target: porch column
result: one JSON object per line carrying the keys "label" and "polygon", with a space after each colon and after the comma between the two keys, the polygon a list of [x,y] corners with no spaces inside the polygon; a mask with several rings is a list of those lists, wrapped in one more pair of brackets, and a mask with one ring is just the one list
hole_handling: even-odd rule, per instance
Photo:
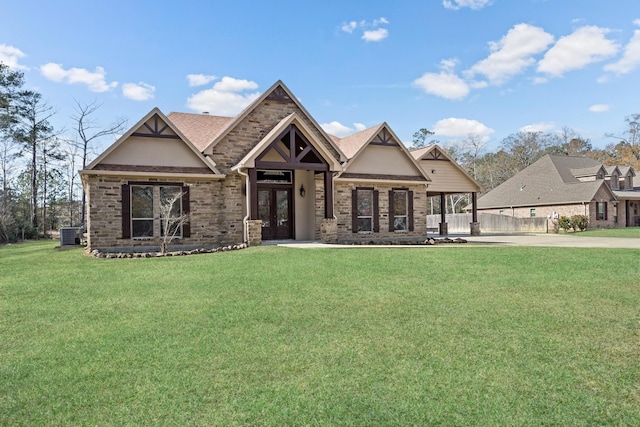
{"label": "porch column", "polygon": [[473,192],[471,193],[472,199],[472,221],[470,225],[470,234],[473,235],[479,235],[480,233],[480,223],[478,222],[477,211],[477,192]]}
{"label": "porch column", "polygon": [[258,203],[257,180],[257,169],[255,168],[248,169],[249,181],[249,187],[247,190],[247,196],[250,201],[250,220],[258,220]]}
{"label": "porch column", "polygon": [[448,235],[448,225],[446,222],[446,200],[445,193],[441,191],[440,196],[440,203],[441,217],[439,227],[439,234],[442,235]]}
{"label": "porch column", "polygon": [[333,176],[332,171],[328,170],[324,172],[324,189],[325,211],[325,219],[333,219],[334,215],[333,208]]}

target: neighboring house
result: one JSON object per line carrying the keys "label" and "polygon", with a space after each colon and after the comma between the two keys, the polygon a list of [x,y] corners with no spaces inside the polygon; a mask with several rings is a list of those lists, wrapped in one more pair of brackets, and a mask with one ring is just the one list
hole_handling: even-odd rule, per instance
{"label": "neighboring house", "polygon": [[[183,195],[171,215],[188,214],[189,222],[182,227],[174,243],[192,246],[217,245],[245,242],[253,246],[265,240],[320,240],[328,242],[363,240],[417,239],[426,235],[427,194],[434,181],[420,164],[423,160],[412,156],[386,123],[381,124],[344,138],[333,137],[325,133],[283,83],[278,81],[236,117],[219,117],[206,114],[171,113],[165,116],[158,108],[152,110],[80,173],[87,196],[87,250],[159,245],[163,231],[159,208],[162,201],[176,195]],[[468,177],[457,166],[447,182],[451,189],[443,188],[437,191],[448,193],[452,190],[478,191],[478,186],[460,186],[457,180],[468,181]],[[441,160],[433,170],[452,171],[449,158]]]}
{"label": "neighboring house", "polygon": [[607,227],[622,227],[640,225],[640,187],[633,187],[634,170],[627,166],[604,166],[598,161],[585,157],[546,155],[539,160],[478,199],[478,211],[521,217],[546,217],[553,221],[562,216],[584,215],[588,217],[590,228]]}

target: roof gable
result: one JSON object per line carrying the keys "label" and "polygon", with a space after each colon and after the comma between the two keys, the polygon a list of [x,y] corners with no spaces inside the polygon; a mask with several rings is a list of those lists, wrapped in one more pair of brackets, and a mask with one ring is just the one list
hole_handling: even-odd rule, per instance
{"label": "roof gable", "polygon": [[[479,208],[491,208],[521,206],[533,206],[557,204],[587,203],[591,201],[602,187],[615,197],[603,179],[590,181],[580,181],[571,174],[570,170],[590,169],[592,171],[598,171],[600,167],[595,168],[577,157],[559,156],[546,155],[486,194],[479,198],[478,203]],[[577,165],[586,167],[570,168]],[[595,162],[591,158],[587,161]]]}
{"label": "roof gable", "polygon": [[[326,148],[317,138],[296,112],[292,113],[281,121],[255,145],[239,163],[232,167],[232,170],[255,167],[256,161],[266,154],[270,151],[275,153],[276,161],[280,161],[285,162],[289,158],[296,157],[294,153],[288,153],[289,149],[285,147],[268,149],[273,143],[278,141],[278,137],[288,130],[288,128],[293,125],[311,145],[310,151],[317,153],[322,161],[328,162],[329,170],[336,171],[342,170],[341,164]],[[306,156],[302,155],[300,161]]]}
{"label": "roof gable", "polygon": [[129,170],[144,171],[148,169],[158,172],[160,168],[177,173],[192,173],[220,175],[212,160],[206,158],[158,108],[154,108],[86,167],[84,171],[101,170],[125,171]]}
{"label": "roof gable", "polygon": [[443,149],[436,144],[410,151],[411,156],[416,159],[420,166],[431,179],[430,191],[440,191],[479,192],[482,188],[480,184],[475,180]]}
{"label": "roof gable", "polygon": [[372,176],[377,176],[383,179],[388,176],[410,180],[418,180],[426,182],[431,181],[395,134],[385,122],[339,140],[338,144],[349,158],[348,162],[344,166],[344,170],[340,178],[354,178],[356,174]]}
{"label": "roof gable", "polygon": [[230,121],[220,132],[216,134],[206,146],[201,150],[204,152],[211,152],[213,148],[221,141],[253,111],[266,100],[292,102],[311,123],[315,129],[324,139],[338,154],[341,161],[346,160],[345,156],[335,143],[333,139],[325,132],[281,80],[279,80],[248,106],[237,116]]}

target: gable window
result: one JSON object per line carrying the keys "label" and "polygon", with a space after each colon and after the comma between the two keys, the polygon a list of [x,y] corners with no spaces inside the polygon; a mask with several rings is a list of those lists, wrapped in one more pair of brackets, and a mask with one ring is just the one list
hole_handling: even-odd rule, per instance
{"label": "gable window", "polygon": [[389,191],[389,232],[398,232],[413,231],[413,192],[406,189],[394,189]]}
{"label": "gable window", "polygon": [[530,211],[530,217],[532,218],[536,217],[536,210],[535,208],[531,208]]}
{"label": "gable window", "polygon": [[190,237],[190,223],[186,223],[179,229],[175,225],[179,217],[189,214],[189,187],[178,183],[137,182],[122,185],[122,238],[144,239],[164,236],[166,227],[170,234],[179,237]]}
{"label": "gable window", "polygon": [[619,184],[618,186],[619,179],[617,174],[613,174],[611,177],[611,188],[614,189],[618,189]]}
{"label": "gable window", "polygon": [[606,220],[608,219],[607,210],[607,202],[596,202],[596,219],[599,220]]}
{"label": "gable window", "polygon": [[355,233],[370,233],[379,232],[378,191],[371,188],[357,188],[352,191],[352,231]]}

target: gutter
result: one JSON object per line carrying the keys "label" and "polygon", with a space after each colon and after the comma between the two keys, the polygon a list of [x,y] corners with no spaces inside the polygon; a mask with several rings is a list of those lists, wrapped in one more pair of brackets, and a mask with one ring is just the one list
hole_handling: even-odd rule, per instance
{"label": "gutter", "polygon": [[247,173],[238,168],[237,171],[240,175],[244,176],[246,180],[245,184],[246,186],[246,193],[245,197],[246,201],[246,209],[247,214],[243,219],[243,237],[244,243],[248,244],[247,227],[247,223],[249,219],[250,215],[250,187],[249,189],[250,182],[249,177]]}

